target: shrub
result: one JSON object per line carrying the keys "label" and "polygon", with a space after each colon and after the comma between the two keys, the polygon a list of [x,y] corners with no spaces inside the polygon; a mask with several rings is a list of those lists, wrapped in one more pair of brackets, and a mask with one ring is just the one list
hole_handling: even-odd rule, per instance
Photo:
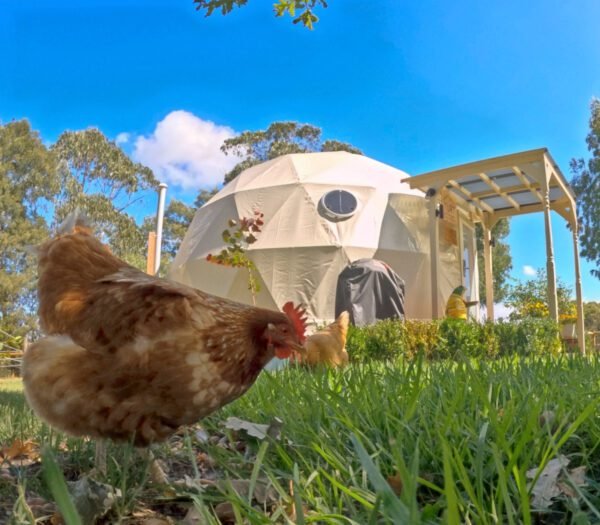
{"label": "shrub", "polygon": [[347,341],[347,350],[352,361],[387,360],[399,357],[412,359],[419,354],[430,360],[472,358],[491,358],[515,355],[524,356],[554,354],[561,350],[558,325],[550,319],[526,318],[521,320],[510,322],[484,323],[466,322],[459,320],[447,319],[439,321],[422,321],[410,320],[406,321],[390,320],[381,321],[373,325],[359,328],[350,326]]}
{"label": "shrub", "polygon": [[440,359],[455,359],[462,356],[467,357],[483,357],[486,353],[483,346],[480,341],[480,336],[481,326],[475,323],[454,319],[445,319],[440,323],[439,336],[433,357]]}
{"label": "shrub", "polygon": [[558,325],[553,321],[549,319],[531,318],[525,318],[521,320],[513,322],[500,322],[496,323],[494,328],[499,345],[501,355],[535,355],[554,354],[559,352],[561,347],[560,342]]}
{"label": "shrub", "polygon": [[404,328],[401,323],[396,320],[385,320],[373,325],[359,328],[352,326],[349,327],[347,339],[347,350],[357,361],[372,360],[384,360],[392,358],[396,356],[405,354],[405,347],[402,335]]}
{"label": "shrub", "polygon": [[439,336],[440,323],[431,321],[407,320],[402,323],[405,353],[404,355],[409,358],[413,358],[421,352],[425,358],[430,359],[435,351]]}

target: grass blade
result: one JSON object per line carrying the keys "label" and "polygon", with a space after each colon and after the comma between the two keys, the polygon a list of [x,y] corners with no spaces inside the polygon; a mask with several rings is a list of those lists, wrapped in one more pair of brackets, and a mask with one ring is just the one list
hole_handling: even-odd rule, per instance
{"label": "grass blade", "polygon": [[61,513],[66,525],[82,525],[82,521],[70,496],[63,474],[58,465],[50,449],[46,446],[42,453],[42,458],[43,474],[48,487]]}
{"label": "grass blade", "polygon": [[410,512],[406,505],[397,497],[388,483],[382,475],[363,446],[355,435],[351,435],[351,441],[359,457],[360,461],[368,476],[376,492],[378,497],[381,497],[381,503],[387,514],[392,519],[394,523],[409,523]]}

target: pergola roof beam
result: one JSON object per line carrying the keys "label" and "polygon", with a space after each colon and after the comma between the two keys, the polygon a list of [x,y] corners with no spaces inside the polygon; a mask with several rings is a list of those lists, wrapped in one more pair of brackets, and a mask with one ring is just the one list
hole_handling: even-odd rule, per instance
{"label": "pergola roof beam", "polygon": [[[578,255],[578,240],[575,195],[561,171],[546,148],[540,148],[523,152],[472,162],[403,179],[411,187],[435,196],[440,188],[445,187],[465,211],[470,210],[471,220],[479,219],[483,223],[484,231],[503,218],[537,212],[544,212],[549,301],[553,319],[558,319],[557,310],[554,253],[552,244],[551,209],[563,217],[573,227],[573,242],[575,257],[578,318],[577,322],[578,344],[585,353],[583,308]],[[430,218],[435,236],[431,234],[432,252],[438,258],[437,245],[439,234],[438,223],[432,206],[430,210]],[[486,288],[489,292],[492,281],[490,245],[488,241],[486,269]],[[437,282],[437,267],[432,258],[432,285]],[[435,318],[439,310],[436,304],[432,313]],[[488,312],[492,312],[491,301],[489,293]],[[440,198],[433,197],[428,205],[433,206],[434,199]],[[437,299],[433,293],[432,302]]]}
{"label": "pergola roof beam", "polygon": [[461,185],[454,180],[449,180],[448,183],[452,187],[479,207],[482,211],[486,211],[490,213],[494,213],[494,209],[489,205],[478,198],[473,196],[473,194],[466,189]]}
{"label": "pergola roof beam", "polygon": [[[476,192],[472,192],[473,197],[479,198],[483,198],[490,197],[498,195],[496,191],[491,189],[487,191]],[[520,185],[510,186],[502,189],[504,192],[510,195],[524,191],[524,187],[521,183]],[[540,188],[532,184],[532,187],[527,189],[530,191],[534,190],[534,191]],[[541,195],[537,198],[541,197]]]}
{"label": "pergola roof beam", "polygon": [[484,172],[480,172],[479,175],[481,179],[485,181],[488,185],[496,191],[496,193],[502,197],[512,205],[516,210],[520,210],[521,205],[513,198],[509,195],[495,182]]}
{"label": "pergola roof beam", "polygon": [[523,164],[540,161],[541,156],[548,150],[545,148],[540,148],[519,153],[510,154],[481,161],[477,161],[449,168],[433,171],[414,177],[409,177],[403,181],[410,183],[411,178],[418,179],[420,187],[429,187],[452,179],[457,180],[470,174],[475,175],[481,171],[485,172],[504,169],[515,164]]}
{"label": "pergola roof beam", "polygon": [[[494,217],[498,219],[503,218],[511,217],[517,215],[521,215],[529,213],[537,212],[541,212],[545,209],[543,203],[535,203],[531,204],[522,205],[520,210],[516,211],[513,207],[509,207],[501,209],[497,209],[494,213]],[[556,212],[560,215],[566,219],[566,217],[564,209],[556,205],[560,201],[552,201],[552,210]]]}
{"label": "pergola roof beam", "polygon": [[528,178],[524,176],[520,169],[516,166],[512,166],[512,171],[519,179],[522,182],[523,186],[530,190],[541,202],[543,202],[543,198],[539,190],[540,188],[536,185],[532,184],[528,179]]}
{"label": "pergola roof beam", "polygon": [[564,193],[569,199],[573,206],[577,205],[576,204],[575,196],[573,191],[564,177],[564,176],[556,164],[550,153],[546,150],[544,153],[544,158],[546,162],[547,167],[551,168],[552,173],[552,177],[562,189]]}

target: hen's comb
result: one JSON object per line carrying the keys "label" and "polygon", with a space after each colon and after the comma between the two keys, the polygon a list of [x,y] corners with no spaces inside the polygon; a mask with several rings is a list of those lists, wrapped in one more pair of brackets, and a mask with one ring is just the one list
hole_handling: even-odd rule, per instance
{"label": "hen's comb", "polygon": [[306,338],[305,334],[307,317],[306,312],[303,306],[299,305],[295,307],[291,301],[284,304],[282,308],[283,311],[288,317],[292,323],[297,335],[300,342],[303,344]]}

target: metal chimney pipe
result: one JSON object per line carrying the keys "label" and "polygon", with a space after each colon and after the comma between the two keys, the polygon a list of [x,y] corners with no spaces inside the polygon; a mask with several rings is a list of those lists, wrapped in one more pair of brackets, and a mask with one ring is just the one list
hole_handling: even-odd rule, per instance
{"label": "metal chimney pipe", "polygon": [[168,187],[166,183],[161,182],[159,185],[159,192],[156,227],[156,243],[155,248],[154,271],[155,276],[158,272],[160,267],[161,259],[162,236],[163,228],[163,220],[164,216],[166,192]]}

